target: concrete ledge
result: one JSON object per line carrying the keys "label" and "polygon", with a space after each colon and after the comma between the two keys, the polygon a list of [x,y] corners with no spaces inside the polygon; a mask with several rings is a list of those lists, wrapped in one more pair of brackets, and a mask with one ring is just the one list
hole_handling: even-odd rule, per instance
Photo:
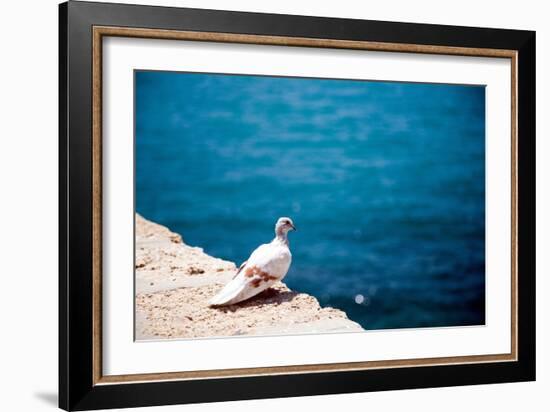
{"label": "concrete ledge", "polygon": [[172,339],[248,335],[270,335],[362,331],[360,325],[348,319],[343,311],[329,307],[323,308],[313,296],[291,290],[282,282],[277,283],[274,287],[245,302],[220,308],[210,308],[207,303],[233,276],[236,270],[235,263],[207,255],[201,248],[186,245],[179,235],[162,226],[136,215],[136,336],[137,340],[158,339]]}

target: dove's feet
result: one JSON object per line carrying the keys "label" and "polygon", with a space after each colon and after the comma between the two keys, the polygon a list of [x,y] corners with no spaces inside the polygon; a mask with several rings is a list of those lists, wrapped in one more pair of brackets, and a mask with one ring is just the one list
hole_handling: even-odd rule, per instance
{"label": "dove's feet", "polygon": [[258,294],[258,297],[263,298],[270,298],[276,296],[278,293],[279,292],[275,289],[270,287]]}

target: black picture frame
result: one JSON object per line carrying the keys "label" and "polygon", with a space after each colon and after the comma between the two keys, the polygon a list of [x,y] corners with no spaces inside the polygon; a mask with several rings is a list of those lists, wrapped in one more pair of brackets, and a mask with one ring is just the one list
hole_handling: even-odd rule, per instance
{"label": "black picture frame", "polygon": [[[535,32],[527,31],[297,16],[70,1],[59,6],[59,404],[64,410],[83,410],[298,396],[525,381],[535,380]],[[517,340],[518,344],[517,361],[345,371],[285,374],[208,379],[179,380],[98,385],[94,381],[92,263],[93,257],[92,202],[93,198],[92,165],[92,39],[94,26],[109,26],[327,39],[511,50],[517,51],[518,198],[517,202],[518,236]]]}

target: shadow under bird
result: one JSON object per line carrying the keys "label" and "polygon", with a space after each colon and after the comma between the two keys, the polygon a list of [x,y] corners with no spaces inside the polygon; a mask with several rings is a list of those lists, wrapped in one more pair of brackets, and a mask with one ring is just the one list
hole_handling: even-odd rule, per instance
{"label": "shadow under bird", "polygon": [[253,251],[248,260],[241,264],[232,280],[224,286],[225,287],[208,302],[212,306],[218,306],[229,305],[241,302],[257,295],[285,277],[290,266],[292,257],[289,247],[288,232],[296,229],[291,219],[287,217],[280,217],[276,223],[275,228],[275,237],[269,244],[263,244]]}

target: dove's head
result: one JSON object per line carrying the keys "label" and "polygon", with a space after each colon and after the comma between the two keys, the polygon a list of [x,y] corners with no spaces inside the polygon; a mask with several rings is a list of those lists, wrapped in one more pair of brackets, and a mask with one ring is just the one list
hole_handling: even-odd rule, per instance
{"label": "dove's head", "polygon": [[280,218],[279,218],[275,226],[275,231],[277,235],[284,234],[286,235],[288,231],[293,230],[295,231],[296,229],[291,219],[287,217],[282,217]]}

